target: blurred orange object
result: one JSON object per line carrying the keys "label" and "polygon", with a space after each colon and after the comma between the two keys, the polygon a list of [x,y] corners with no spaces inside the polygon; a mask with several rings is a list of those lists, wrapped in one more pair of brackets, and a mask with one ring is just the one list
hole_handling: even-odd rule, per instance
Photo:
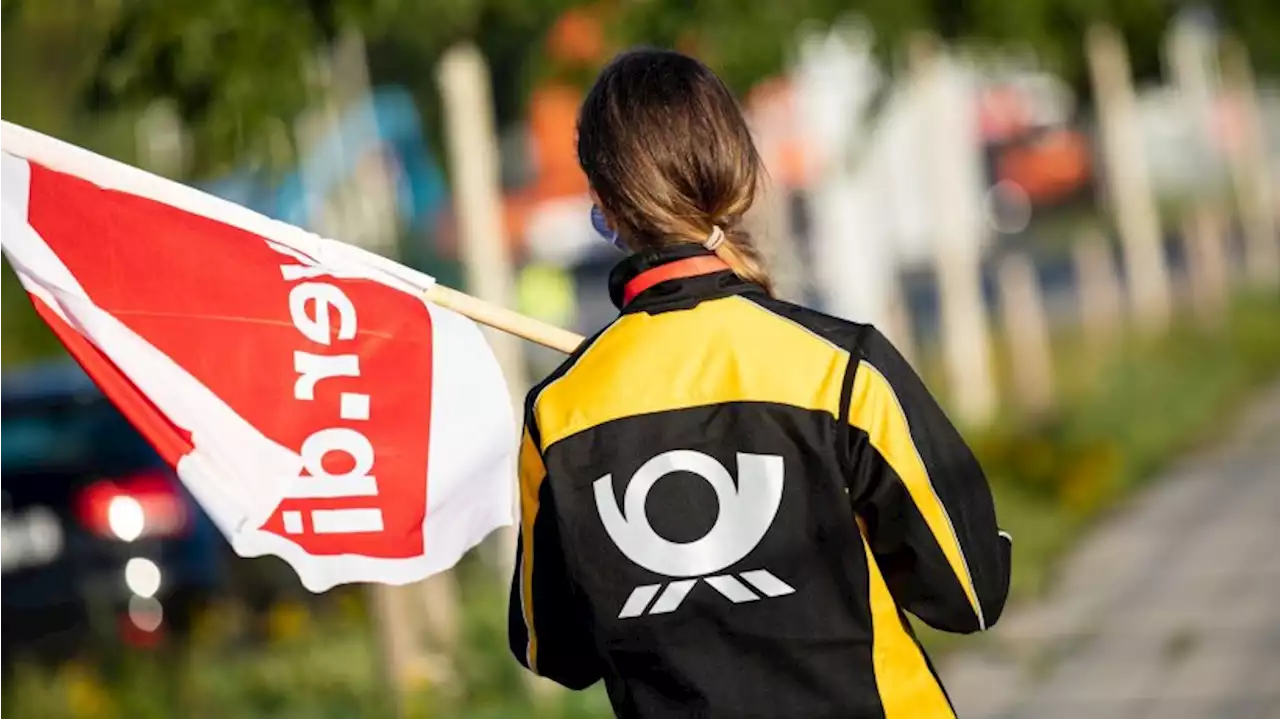
{"label": "blurred orange object", "polygon": [[573,62],[588,63],[596,62],[604,56],[606,47],[604,34],[600,21],[590,9],[574,8],[564,13],[552,27],[548,35],[548,52],[556,60]]}
{"label": "blurred orange object", "polygon": [[582,92],[576,88],[561,84],[549,84],[535,89],[531,95],[529,124],[532,143],[532,159],[536,172],[536,178],[532,186],[522,191],[537,199],[547,199],[587,193],[587,181],[578,164],[576,146],[576,125],[578,112],[582,98]]}
{"label": "blurred orange object", "polygon": [[800,187],[807,184],[814,170],[811,160],[812,149],[798,118],[794,88],[786,78],[773,78],[761,82],[748,93],[745,104],[745,110],[763,162],[772,181],[786,187]]}
{"label": "blurred orange object", "polygon": [[1050,203],[1082,188],[1088,181],[1091,171],[1091,160],[1087,140],[1078,132],[1067,129],[1049,130],[1033,141],[1002,150],[996,163],[996,179],[1014,182],[1026,191],[1033,204]]}

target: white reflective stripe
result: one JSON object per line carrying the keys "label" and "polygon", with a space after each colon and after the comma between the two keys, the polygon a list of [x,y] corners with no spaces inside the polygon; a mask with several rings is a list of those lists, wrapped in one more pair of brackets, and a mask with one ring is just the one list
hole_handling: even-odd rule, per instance
{"label": "white reflective stripe", "polygon": [[754,593],[732,575],[706,577],[705,581],[727,598],[736,603],[758,600],[759,596]]}
{"label": "white reflective stripe", "polygon": [[697,581],[696,579],[674,581],[668,585],[650,611],[649,614],[659,614],[673,611],[678,607]]}
{"label": "white reflective stripe", "polygon": [[1011,534],[1003,530],[998,530],[998,536],[1002,537],[1011,543],[1013,542]]}
{"label": "white reflective stripe", "polygon": [[644,585],[636,587],[629,596],[617,618],[631,618],[641,615],[663,585],[655,584],[653,585]]}
{"label": "white reflective stripe", "polygon": [[768,571],[762,569],[743,572],[740,576],[762,593],[771,597],[783,596],[794,592],[794,588],[784,582]]}

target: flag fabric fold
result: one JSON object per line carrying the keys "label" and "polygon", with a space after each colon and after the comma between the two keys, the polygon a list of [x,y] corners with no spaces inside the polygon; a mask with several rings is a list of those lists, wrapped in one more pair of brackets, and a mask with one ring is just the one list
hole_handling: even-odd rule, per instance
{"label": "flag fabric fold", "polygon": [[433,278],[366,251],[305,232],[215,197],[4,122],[0,244],[36,309],[83,368],[161,454],[241,556],[277,555],[287,561],[312,592],[351,582],[408,583],[448,568],[490,532],[513,522],[515,422],[505,381],[479,329],[468,319],[424,300]]}

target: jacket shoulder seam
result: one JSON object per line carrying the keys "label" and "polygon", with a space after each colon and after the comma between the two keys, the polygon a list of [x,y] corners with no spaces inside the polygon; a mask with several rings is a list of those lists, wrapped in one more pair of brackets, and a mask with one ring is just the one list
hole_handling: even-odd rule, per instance
{"label": "jacket shoulder seam", "polygon": [[[852,357],[861,355],[861,342],[866,330],[870,325],[861,324],[821,313],[815,310],[771,298],[752,297],[740,295],[736,299],[748,302],[771,315],[803,330],[841,351],[849,353]],[[792,312],[784,312],[784,307]]]}

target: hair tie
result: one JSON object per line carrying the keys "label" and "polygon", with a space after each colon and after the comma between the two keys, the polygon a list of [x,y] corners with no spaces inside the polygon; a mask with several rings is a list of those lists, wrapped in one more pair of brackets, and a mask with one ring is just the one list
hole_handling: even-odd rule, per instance
{"label": "hair tie", "polygon": [[710,251],[716,251],[722,245],[725,240],[725,234],[722,228],[718,225],[714,225],[707,239],[703,244],[704,248]]}

